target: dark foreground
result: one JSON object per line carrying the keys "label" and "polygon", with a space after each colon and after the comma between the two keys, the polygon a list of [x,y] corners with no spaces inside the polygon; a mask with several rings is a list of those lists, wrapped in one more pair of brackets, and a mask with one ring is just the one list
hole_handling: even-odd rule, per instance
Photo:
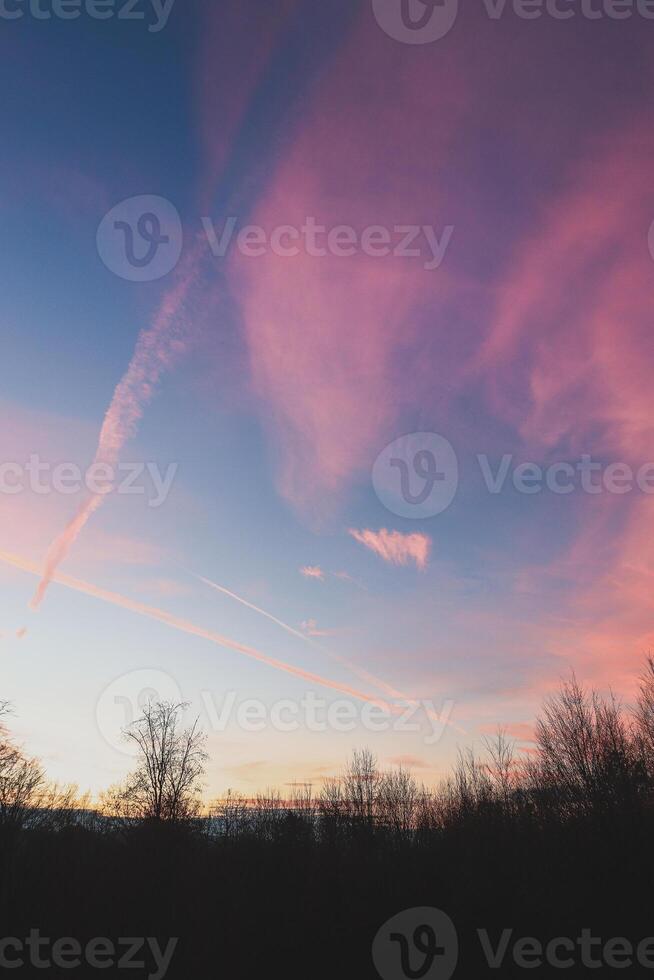
{"label": "dark foreground", "polygon": [[[560,960],[573,959],[572,977],[584,973],[582,935],[585,927],[602,942],[589,945],[590,961],[607,963],[602,945],[622,936],[636,947],[644,937],[654,936],[652,847],[654,823],[644,811],[542,828],[489,815],[444,832],[419,834],[411,841],[355,828],[345,836],[321,839],[293,814],[282,818],[267,838],[208,839],[200,834],[175,832],[165,827],[141,828],[122,834],[80,829],[24,834],[2,854],[1,918],[3,935],[26,939],[34,929],[50,940],[72,936],[81,944],[104,936],[116,946],[116,958],[127,957],[126,937],[155,937],[164,952],[171,937],[179,938],[166,975],[171,978],[265,976],[274,969],[286,977],[377,977],[370,953],[375,935],[386,920],[404,910],[427,906],[445,911],[458,932],[459,956],[455,977],[522,977],[529,972],[514,962],[514,942],[532,936],[544,945],[555,937],[569,937],[576,950],[556,949]],[[25,947],[25,967],[10,971],[12,976],[157,976],[156,961],[142,943],[131,958],[148,966],[137,969],[33,967]],[[478,929],[486,930],[493,951],[507,928],[513,930],[500,970],[488,967]],[[411,970],[417,970],[427,957],[414,948]],[[532,976],[559,975],[561,967],[533,970]],[[407,930],[408,943],[422,921],[419,913]],[[633,966],[626,975],[645,976],[649,970]],[[19,955],[13,949],[4,951],[8,961]],[[412,975],[442,977],[443,971]],[[97,958],[104,963],[112,957],[105,951]],[[40,955],[47,961],[50,951],[43,945]],[[402,956],[400,941],[389,944]],[[526,958],[532,964],[540,958],[531,952]]]}
{"label": "dark foreground", "polygon": [[433,793],[419,789],[407,773],[379,774],[369,753],[358,753],[342,778],[327,785],[317,799],[306,794],[289,805],[274,797],[255,801],[223,800],[205,820],[111,819],[87,812],[22,813],[21,820],[0,819],[0,972],[15,977],[93,977],[254,978],[274,976],[337,980],[501,977],[598,976],[654,977],[654,664],[638,707],[627,714],[611,702],[590,698],[572,683],[547,708],[536,730],[538,751],[518,762],[504,739],[497,739],[484,762],[465,755],[449,780]]}

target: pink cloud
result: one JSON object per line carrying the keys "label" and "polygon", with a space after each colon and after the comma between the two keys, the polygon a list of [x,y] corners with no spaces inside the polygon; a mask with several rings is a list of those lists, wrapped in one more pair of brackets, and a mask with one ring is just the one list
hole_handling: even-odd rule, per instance
{"label": "pink cloud", "polygon": [[407,534],[382,528],[378,531],[349,529],[349,534],[356,540],[372,551],[384,560],[392,564],[405,566],[413,561],[420,570],[425,570],[428,560],[432,542],[430,537],[420,532]]}
{"label": "pink cloud", "polygon": [[[497,310],[478,364],[487,378],[495,409],[513,421],[524,440],[548,448],[565,439],[583,451],[614,449],[629,454],[650,452],[654,395],[650,375],[651,293],[654,268],[646,237],[653,217],[650,166],[654,143],[648,120],[640,120],[633,128],[609,134],[569,176],[561,194],[544,210],[537,230],[518,246],[504,281],[499,284]],[[623,188],[619,196],[613,192],[618,183]]]}
{"label": "pink cloud", "polygon": [[[308,254],[304,247],[291,258],[268,251],[258,258],[232,253],[230,281],[241,306],[254,390],[261,402],[261,415],[279,452],[278,488],[295,506],[321,516],[332,508],[354,477],[364,472],[392,433],[399,412],[413,396],[407,389],[407,376],[418,374],[420,323],[418,314],[443,301],[451,288],[447,260],[437,270],[425,271],[426,257],[372,256],[361,249],[347,257],[325,248],[326,254]],[[447,199],[434,181],[462,106],[461,72],[443,69],[447,84],[436,84],[423,59],[407,59],[401,51],[370,30],[369,18],[364,16],[307,99],[304,118],[284,143],[284,154],[250,220],[270,232],[279,226],[305,227],[308,217],[327,229],[346,224],[359,234],[372,226],[390,229],[425,222],[425,200],[429,201],[428,214],[439,235],[448,223]],[[406,147],[412,164],[408,169],[398,146]],[[370,85],[372,79],[388,79],[388,85]]]}
{"label": "pink cloud", "polygon": [[301,575],[307,578],[311,578],[316,579],[322,581],[324,580],[324,573],[322,569],[318,566],[304,566],[299,569]]}
{"label": "pink cloud", "polygon": [[[612,462],[626,462],[635,470],[653,458],[654,388],[651,383],[651,334],[654,263],[648,247],[648,228],[654,216],[650,175],[654,140],[648,118],[641,118],[621,130],[608,132],[588,149],[588,155],[567,176],[558,195],[542,210],[541,220],[515,251],[515,256],[497,290],[498,306],[476,367],[486,382],[492,409],[511,423],[531,453],[569,458],[584,452]],[[654,518],[649,497],[636,489],[625,496],[580,497],[575,503],[575,533],[563,555],[540,567],[523,569],[515,583],[517,592],[537,597],[547,589],[559,589],[557,616],[543,614],[537,626],[550,653],[576,668],[587,683],[631,693],[644,655],[652,646],[651,591],[654,580]]]}

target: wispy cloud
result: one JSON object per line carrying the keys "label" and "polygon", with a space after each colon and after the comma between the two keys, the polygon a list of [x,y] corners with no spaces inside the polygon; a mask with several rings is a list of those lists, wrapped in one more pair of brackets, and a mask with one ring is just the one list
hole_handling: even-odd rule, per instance
{"label": "wispy cloud", "polygon": [[333,577],[341,581],[343,581],[353,585],[363,591],[368,592],[368,588],[363,584],[352,576],[346,571],[341,570],[341,571],[332,572]]}
{"label": "wispy cloud", "polygon": [[378,531],[350,529],[349,532],[352,537],[386,561],[392,564],[405,566],[413,561],[421,571],[426,568],[432,544],[430,536],[418,532],[407,534],[382,528]]}
{"label": "wispy cloud", "polygon": [[302,575],[307,578],[311,578],[316,579],[322,581],[324,580],[324,573],[322,569],[318,566],[302,566],[299,570]]}
{"label": "wispy cloud", "polygon": [[[647,246],[647,229],[652,216],[650,165],[654,142],[647,117],[637,115],[629,122],[595,137],[586,155],[568,169],[558,191],[544,204],[540,218],[514,247],[514,257],[496,288],[497,306],[486,342],[479,348],[478,367],[487,387],[491,410],[513,426],[532,454],[564,458],[581,453],[628,463],[636,469],[651,458],[654,393],[651,379],[652,258]],[[541,637],[549,632],[548,646],[556,655],[579,668],[591,684],[633,689],[639,660],[652,643],[651,574],[654,564],[652,507],[648,494],[606,495],[578,501],[571,539],[563,553],[541,568],[522,568],[517,586],[535,597],[563,582],[557,594],[562,617],[553,632],[547,613],[537,624]],[[625,191],[616,197],[612,192],[618,181]]]}
{"label": "wispy cloud", "polygon": [[[298,508],[321,514],[337,503],[355,474],[364,471],[373,452],[383,446],[384,433],[391,430],[406,399],[407,364],[418,361],[409,344],[419,331],[420,309],[432,308],[435,289],[442,304],[451,285],[446,262],[437,272],[425,272],[422,257],[408,260],[390,252],[382,258],[359,251],[346,258],[323,246],[323,232],[319,233],[317,249],[303,250],[291,260],[270,251],[256,262],[235,253],[230,268],[230,285],[240,301],[256,395],[262,400],[262,413],[277,448],[279,490]],[[336,55],[330,72],[323,74],[307,95],[304,125],[292,127],[271,180],[252,211],[254,221],[267,229],[287,225],[302,228],[311,215],[319,228],[347,224],[360,230],[374,226],[393,227],[424,220],[424,199],[445,223],[445,196],[433,180],[434,167],[442,167],[464,99],[460,83],[464,73],[447,72],[448,85],[433,84],[433,68],[383,44],[370,43],[369,22],[362,14]],[[396,146],[421,146],[424,163],[411,168],[411,179],[395,160]],[[369,77],[394,77],[396,83],[375,93],[369,85]],[[366,92],[366,98],[352,98],[352,91]],[[439,127],[427,125],[437,115]]]}
{"label": "wispy cloud", "polygon": [[[188,292],[197,275],[197,256],[193,252],[180,273],[175,286],[166,294],[150,327],[140,332],[134,354],[126,372],[116,388],[103,422],[94,459],[95,464],[116,465],[123,447],[135,434],[145,408],[152,399],[163,375],[185,349],[188,325],[183,309]],[[93,494],[82,504],[73,518],[51,545],[46,557],[42,578],[31,603],[33,610],[40,606],[58,567],[65,558],[88,521],[104,501],[105,495]]]}
{"label": "wispy cloud", "polygon": [[302,622],[301,624],[301,628],[308,637],[328,637],[337,635],[343,630],[333,629],[327,629],[319,628],[316,619],[310,619]]}

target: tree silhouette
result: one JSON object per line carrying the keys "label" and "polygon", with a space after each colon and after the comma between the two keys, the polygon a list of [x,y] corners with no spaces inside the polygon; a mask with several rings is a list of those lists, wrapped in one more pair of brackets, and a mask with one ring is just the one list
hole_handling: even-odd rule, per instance
{"label": "tree silhouette", "polygon": [[197,817],[200,810],[202,786],[201,782],[208,756],[204,748],[207,737],[199,730],[198,719],[188,728],[180,728],[180,718],[187,704],[163,701],[147,703],[141,716],[123,731],[125,737],[137,747],[137,765],[123,786],[113,791],[113,811],[126,818],[162,822],[182,823]]}
{"label": "tree silhouette", "polygon": [[[0,826],[6,828],[19,828],[23,826],[31,814],[43,800],[46,780],[44,770],[36,760],[27,757],[13,742],[5,725],[0,722]],[[0,705],[0,717],[9,714],[10,710],[9,702],[3,701]]]}

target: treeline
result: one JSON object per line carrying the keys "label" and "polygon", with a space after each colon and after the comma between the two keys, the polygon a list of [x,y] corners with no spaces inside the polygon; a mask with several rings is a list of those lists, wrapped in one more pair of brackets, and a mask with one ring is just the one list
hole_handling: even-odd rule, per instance
{"label": "treeline", "polygon": [[[109,789],[98,807],[48,783],[42,767],[22,754],[3,727],[0,742],[0,917],[4,935],[26,935],[32,927],[56,936],[153,936],[180,939],[168,976],[212,975],[257,976],[281,963],[287,976],[376,977],[370,957],[372,939],[383,922],[403,909],[430,905],[445,910],[459,929],[463,975],[485,975],[471,936],[476,928],[541,937],[574,936],[586,926],[605,936],[654,936],[650,899],[654,878],[654,659],[647,660],[636,704],[630,710],[571,681],[545,703],[534,730],[535,748],[525,757],[502,732],[486,743],[482,755],[464,751],[450,776],[435,788],[424,788],[406,770],[381,771],[369,750],[357,751],[339,778],[327,781],[318,793],[302,785],[286,800],[273,791],[250,800],[233,793],[205,808],[202,803],[202,779],[207,761],[203,735],[196,726],[182,727],[182,705],[151,704],[125,734],[138,746],[137,766],[123,784]],[[505,963],[502,977],[521,976],[524,971]]]}
{"label": "treeline", "polygon": [[616,813],[624,820],[628,813],[654,808],[654,658],[648,658],[635,707],[629,712],[614,699],[587,692],[574,677],[546,701],[534,729],[534,746],[527,757],[517,753],[515,745],[500,728],[494,739],[485,739],[481,757],[470,751],[462,752],[450,776],[434,789],[419,785],[407,769],[380,770],[370,750],[356,751],[340,777],[327,780],[316,795],[311,785],[301,784],[286,799],[275,791],[249,798],[233,792],[206,808],[202,801],[202,781],[208,757],[197,721],[188,729],[181,726],[184,704],[151,703],[123,735],[137,747],[137,766],[124,783],[107,790],[93,807],[88,796],[79,798],[75,788],[51,785],[40,762],[25,755],[11,738],[7,729],[8,702],[0,702],[0,832],[91,824],[94,816],[105,831],[126,831],[140,823],[173,825],[179,830],[233,838],[245,835],[270,836],[276,826],[287,822],[308,825],[315,836],[365,832],[414,838],[468,823],[471,819],[531,822],[540,825]]}

